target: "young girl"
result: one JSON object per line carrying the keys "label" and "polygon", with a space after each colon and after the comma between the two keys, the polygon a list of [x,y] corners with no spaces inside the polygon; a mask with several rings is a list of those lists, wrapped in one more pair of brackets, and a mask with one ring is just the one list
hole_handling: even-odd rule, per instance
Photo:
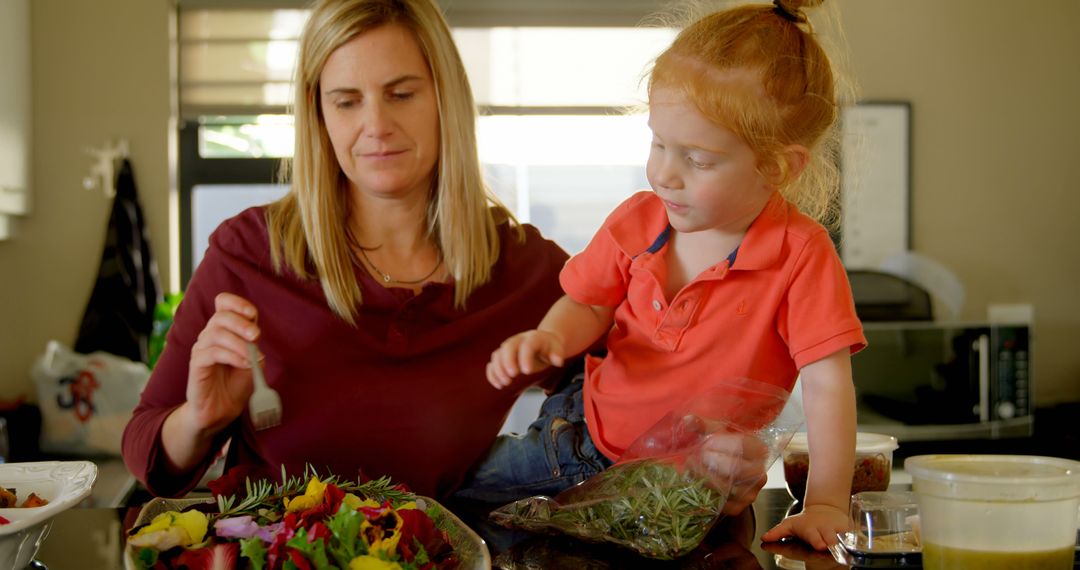
{"label": "young girl", "polygon": [[[608,466],[640,435],[684,399],[719,379],[747,377],[791,389],[801,374],[813,466],[802,510],[762,536],[769,541],[794,534],[820,550],[837,541],[836,532],[846,530],[856,427],[850,354],[866,346],[844,269],[825,228],[806,214],[825,218],[838,187],[834,161],[838,114],[832,66],[811,31],[802,7],[822,0],[778,0],[772,5],[746,6],[714,13],[687,27],[657,60],[649,82],[649,125],[654,135],[646,172],[653,191],[635,194],[613,212],[585,250],[567,263],[560,276],[565,295],[552,307],[537,329],[508,338],[492,356],[486,375],[495,388],[507,387],[514,377],[562,363],[607,334],[607,355],[587,358],[584,381],[555,396],[564,410],[582,410],[587,428],[575,444],[585,468],[555,464],[548,470],[556,475],[571,469],[587,477],[589,464]],[[545,405],[554,420],[536,425],[532,439],[557,450],[565,429],[581,422]],[[520,453],[531,437],[502,440],[494,449]],[[497,484],[514,485],[512,477]]]}

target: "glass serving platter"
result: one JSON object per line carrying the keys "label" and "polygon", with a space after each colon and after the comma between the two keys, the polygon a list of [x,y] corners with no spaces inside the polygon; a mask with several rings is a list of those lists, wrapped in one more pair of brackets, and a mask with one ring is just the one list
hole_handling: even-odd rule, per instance
{"label": "glass serving platter", "polygon": [[[450,542],[460,562],[459,570],[491,570],[491,557],[485,541],[449,510],[433,499],[417,495],[416,501],[418,508],[428,513],[437,528],[446,532]],[[182,511],[196,505],[214,503],[213,499],[206,498],[178,499],[155,498],[147,502],[140,511],[133,528],[148,523],[159,514],[169,511]],[[126,546],[124,556],[125,570],[134,570],[138,567],[135,562],[136,553],[134,548]]]}

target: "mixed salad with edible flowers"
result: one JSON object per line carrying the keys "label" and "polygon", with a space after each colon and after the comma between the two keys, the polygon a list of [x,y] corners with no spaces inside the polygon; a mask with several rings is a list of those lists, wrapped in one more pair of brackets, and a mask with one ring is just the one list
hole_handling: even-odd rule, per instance
{"label": "mixed salad with edible flowers", "polygon": [[[431,516],[440,506],[428,503],[385,478],[359,483],[340,481],[334,476],[321,478],[309,467],[303,478],[289,478],[282,472],[284,484],[276,485],[267,479],[245,478],[243,493],[221,494],[222,484],[211,484],[217,499],[216,504],[206,503],[187,510],[161,513],[147,524],[130,530],[127,542],[135,551],[135,565],[141,569],[201,569],[310,570],[338,569],[359,570],[420,570],[457,568],[458,562],[446,532],[437,528]],[[236,479],[234,473],[222,479]]]}

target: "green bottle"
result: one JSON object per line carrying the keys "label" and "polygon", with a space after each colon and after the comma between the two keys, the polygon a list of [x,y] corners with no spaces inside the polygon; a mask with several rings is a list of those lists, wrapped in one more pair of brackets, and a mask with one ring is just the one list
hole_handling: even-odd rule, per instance
{"label": "green bottle", "polygon": [[154,316],[148,350],[148,366],[152,369],[163,351],[165,346],[167,332],[172,323],[175,312],[183,297],[183,292],[167,294],[163,301],[157,304],[154,311]]}

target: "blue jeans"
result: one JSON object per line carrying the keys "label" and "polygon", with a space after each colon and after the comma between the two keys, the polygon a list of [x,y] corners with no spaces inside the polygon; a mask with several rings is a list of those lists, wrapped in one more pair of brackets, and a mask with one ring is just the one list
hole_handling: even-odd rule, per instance
{"label": "blue jeans", "polygon": [[579,373],[543,402],[537,418],[523,434],[502,435],[498,437],[484,458],[474,466],[471,474],[453,497],[495,503],[505,503],[536,495],[552,496],[601,472],[614,463],[596,449],[586,427],[582,397],[583,373]]}

